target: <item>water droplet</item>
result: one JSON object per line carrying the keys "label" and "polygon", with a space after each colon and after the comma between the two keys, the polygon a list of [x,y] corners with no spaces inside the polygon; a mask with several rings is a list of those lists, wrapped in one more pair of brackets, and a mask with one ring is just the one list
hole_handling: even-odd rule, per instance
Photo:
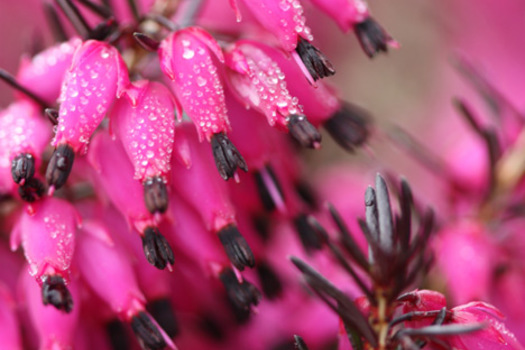
{"label": "water droplet", "polygon": [[205,84],[206,86],[207,80],[200,76],[198,76],[196,81],[198,86],[201,87],[203,87]]}
{"label": "water droplet", "polygon": [[185,59],[190,59],[194,57],[195,53],[193,50],[186,48],[185,48],[183,52],[182,58],[183,57]]}

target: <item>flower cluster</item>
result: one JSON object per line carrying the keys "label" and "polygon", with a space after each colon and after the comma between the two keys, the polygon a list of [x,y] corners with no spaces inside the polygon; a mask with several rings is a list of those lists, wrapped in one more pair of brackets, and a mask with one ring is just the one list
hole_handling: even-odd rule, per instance
{"label": "flower cluster", "polygon": [[[445,174],[451,219],[443,220],[414,196],[406,181],[388,177],[399,200],[397,214],[384,178],[377,174],[375,187],[365,190],[364,220],[357,221],[363,235],[357,235],[356,219],[363,215],[362,202],[349,199],[347,193],[361,193],[354,172],[338,171],[317,184],[304,176],[301,152],[322,147],[321,128],[344,150],[353,153],[373,137],[372,119],[364,109],[342,99],[336,88],[325,82],[336,70],[318,45],[308,24],[312,19],[302,5],[323,13],[345,32],[353,32],[366,57],[400,47],[371,14],[364,0],[263,0],[58,0],[42,4],[56,42],[21,59],[16,75],[0,69],[0,79],[16,90],[14,101],[0,111],[0,249],[0,342],[5,349],[225,349],[333,348],[346,349],[522,348],[515,336],[521,329],[512,321],[510,331],[497,307],[509,311],[506,298],[522,280],[514,240],[487,238],[494,225],[506,233],[520,229],[511,218],[519,206],[521,170],[513,168],[521,154],[521,119],[497,90],[467,60],[459,60],[458,67],[501,112],[502,135],[481,124],[465,100],[456,100],[460,111],[487,148],[488,181],[463,182],[452,172]],[[416,288],[435,263],[449,281],[447,293],[458,306],[449,307],[444,293]],[[397,142],[429,167],[424,148],[398,129]],[[449,250],[474,250],[483,257],[467,268],[455,270],[467,253],[450,256]],[[468,208],[479,210],[480,215],[463,220]],[[335,207],[353,206],[342,217]],[[469,274],[484,283],[467,284]]]}

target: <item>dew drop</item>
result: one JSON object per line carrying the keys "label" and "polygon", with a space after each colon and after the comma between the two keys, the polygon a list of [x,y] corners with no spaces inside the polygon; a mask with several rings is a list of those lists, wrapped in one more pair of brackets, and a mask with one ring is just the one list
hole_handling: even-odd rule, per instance
{"label": "dew drop", "polygon": [[182,58],[183,57],[185,59],[190,59],[194,57],[195,53],[193,50],[186,48],[185,48],[183,52]]}

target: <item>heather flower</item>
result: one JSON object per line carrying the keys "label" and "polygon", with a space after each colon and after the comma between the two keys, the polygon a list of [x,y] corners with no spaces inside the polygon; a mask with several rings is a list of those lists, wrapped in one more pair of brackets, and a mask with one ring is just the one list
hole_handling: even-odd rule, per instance
{"label": "heather flower", "polygon": [[91,136],[104,117],[108,109],[117,97],[120,97],[129,83],[127,69],[118,51],[108,44],[90,39],[78,47],[73,58],[73,62],[64,79],[60,99],[60,107],[56,134],[52,143],[56,150],[51,159],[46,172],[46,178],[50,186],[57,189],[64,185],[73,165],[75,154],[85,154]]}
{"label": "heather flower", "polygon": [[140,81],[131,84],[125,92],[125,97],[118,100],[111,112],[111,129],[122,142],[135,170],[134,178],[142,182],[144,189],[145,204],[151,213],[159,212],[164,213],[168,205],[168,196],[166,183],[170,174],[170,164],[173,147],[175,128],[174,112],[175,107],[174,98],[169,90],[161,84],[147,81]]}
{"label": "heather flower", "polygon": [[324,12],[334,20],[343,32],[354,31],[364,52],[371,58],[381,51],[388,52],[388,46],[398,49],[399,45],[370,15],[368,5],[364,0],[311,0],[318,8]]}
{"label": "heather flower", "polygon": [[16,314],[16,303],[7,286],[0,284],[0,324],[2,324],[2,328],[0,330],[0,340],[5,347],[15,350],[22,350],[22,344],[18,318]]}
{"label": "heather flower", "polygon": [[[335,72],[332,65],[320,50],[311,44],[313,38],[310,28],[305,24],[306,19],[303,15],[304,10],[299,0],[264,0],[255,2],[242,0],[242,3],[248,7],[251,12],[261,25],[278,39],[281,48],[292,55],[303,71],[308,80],[313,84],[316,80],[333,75]],[[234,5],[237,15],[238,22],[241,18],[241,16],[237,7],[238,6]],[[236,4],[236,0],[231,3]]]}

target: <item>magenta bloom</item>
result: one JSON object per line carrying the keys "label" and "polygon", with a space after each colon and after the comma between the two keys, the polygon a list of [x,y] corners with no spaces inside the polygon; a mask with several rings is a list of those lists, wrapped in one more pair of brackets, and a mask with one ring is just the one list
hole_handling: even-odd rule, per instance
{"label": "magenta bloom", "polygon": [[175,100],[170,91],[160,83],[144,81],[132,83],[125,93],[125,97],[118,100],[111,113],[111,127],[113,132],[120,139],[135,170],[133,177],[143,183],[144,189],[145,202],[148,209],[152,213],[165,211],[168,204],[168,195],[166,185],[170,172],[170,165],[173,148],[175,125],[174,113],[175,107]]}

